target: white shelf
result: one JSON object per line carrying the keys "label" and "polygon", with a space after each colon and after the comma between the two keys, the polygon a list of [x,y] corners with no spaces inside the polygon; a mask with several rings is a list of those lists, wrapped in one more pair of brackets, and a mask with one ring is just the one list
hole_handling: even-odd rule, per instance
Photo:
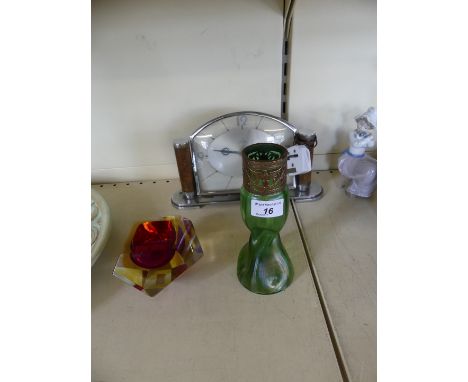
{"label": "white shelf", "polygon": [[342,187],[342,179],[336,170],[331,173],[327,171],[315,176],[324,188],[325,195],[319,202],[297,204],[298,215],[311,259],[317,275],[321,291],[328,309],[328,313],[338,342],[339,351],[344,359],[350,381],[373,382],[377,380],[376,318],[377,302],[376,267],[377,262],[376,239],[376,196],[368,200],[347,197]]}
{"label": "white shelf", "polygon": [[[207,206],[200,209],[177,210],[171,206],[170,196],[181,187],[178,180],[165,180],[97,185],[92,186],[103,195],[111,209],[112,229],[108,244],[92,270],[92,380],[167,381],[252,381],[260,378],[272,381],[343,381],[337,359],[343,359],[342,367],[351,381],[376,381],[376,200],[351,199],[345,195],[338,172],[323,171],[312,176],[323,186],[326,195],[318,202],[296,203],[300,225],[296,221],[292,209],[280,235],[295,267],[295,280],[285,292],[270,296],[259,296],[248,291],[237,281],[236,266],[238,252],[249,236],[249,232],[242,222],[238,204]],[[132,227],[140,221],[178,213],[192,220],[205,254],[190,270],[153,298],[128,286],[112,276],[113,267],[119,254],[128,248]],[[300,226],[320,288],[317,292],[301,239]],[[323,298],[325,315],[318,295]]]}
{"label": "white shelf", "polygon": [[[294,216],[292,211],[280,235],[295,267],[295,280],[285,292],[269,296],[256,295],[243,288],[236,278],[236,265],[238,252],[249,236],[249,232],[242,222],[238,203],[222,206],[209,206],[198,209],[176,210],[171,206],[170,195],[181,187],[177,180],[160,181],[109,184],[93,187],[103,195],[110,207],[112,219],[112,230],[108,244],[92,270],[92,380],[159,381],[252,381],[263,379],[270,381],[302,381],[310,379],[327,382],[342,380],[340,372]],[[192,220],[205,254],[193,267],[159,294],[152,298],[123,283],[111,275],[117,256],[127,249],[132,227],[136,222],[172,214],[181,214]]]}

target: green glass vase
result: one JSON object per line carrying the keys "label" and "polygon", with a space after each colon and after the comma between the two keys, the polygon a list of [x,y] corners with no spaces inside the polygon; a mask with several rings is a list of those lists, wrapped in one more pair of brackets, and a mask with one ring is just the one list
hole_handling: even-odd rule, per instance
{"label": "green glass vase", "polygon": [[245,224],[251,232],[249,240],[242,248],[238,257],[237,270],[238,279],[244,287],[255,293],[262,294],[271,294],[279,292],[287,288],[292,282],[294,273],[292,264],[282,243],[279,234],[286,221],[289,209],[288,187],[286,183],[287,150],[282,146],[270,143],[259,143],[247,147],[242,151],[243,163],[243,185],[240,193],[241,215]]}

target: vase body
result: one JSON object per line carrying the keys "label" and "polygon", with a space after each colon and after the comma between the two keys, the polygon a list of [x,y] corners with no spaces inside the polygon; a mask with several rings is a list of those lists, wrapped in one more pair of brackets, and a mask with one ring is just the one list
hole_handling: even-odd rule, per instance
{"label": "vase body", "polygon": [[[289,209],[289,199],[288,188],[286,184],[286,161],[283,149],[287,153],[286,149],[274,144],[255,144],[244,149],[244,183],[240,193],[241,217],[251,233],[248,241],[242,248],[238,257],[237,272],[238,278],[243,286],[254,293],[263,294],[271,294],[279,292],[288,287],[292,282],[294,273],[292,264],[282,242],[279,234],[286,221]],[[274,156],[269,166],[268,159],[249,159],[247,155],[255,150],[265,153],[272,149],[277,151],[281,158]],[[251,160],[255,161],[254,166],[260,164],[262,168],[257,168],[252,171],[246,167],[252,165]],[[250,180],[245,177],[250,175]]]}

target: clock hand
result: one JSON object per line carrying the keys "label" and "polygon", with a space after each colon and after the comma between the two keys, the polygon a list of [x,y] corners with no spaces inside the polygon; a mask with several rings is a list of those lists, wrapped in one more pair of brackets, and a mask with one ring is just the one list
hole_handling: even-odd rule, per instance
{"label": "clock hand", "polygon": [[212,151],[219,152],[220,152],[224,155],[235,154],[240,154],[242,153],[238,151],[234,151],[227,148],[224,148],[220,150],[218,149],[212,149]]}

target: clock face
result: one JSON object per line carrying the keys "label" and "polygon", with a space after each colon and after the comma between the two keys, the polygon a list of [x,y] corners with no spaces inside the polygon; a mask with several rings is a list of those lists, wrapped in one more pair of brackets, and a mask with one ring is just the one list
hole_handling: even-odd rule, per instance
{"label": "clock face", "polygon": [[269,115],[252,112],[240,112],[226,115],[215,119],[207,123],[199,129],[190,137],[198,194],[227,193],[240,190],[242,183],[242,149],[251,144],[264,142],[275,143],[288,147],[294,144],[294,135],[295,129],[284,121]]}

